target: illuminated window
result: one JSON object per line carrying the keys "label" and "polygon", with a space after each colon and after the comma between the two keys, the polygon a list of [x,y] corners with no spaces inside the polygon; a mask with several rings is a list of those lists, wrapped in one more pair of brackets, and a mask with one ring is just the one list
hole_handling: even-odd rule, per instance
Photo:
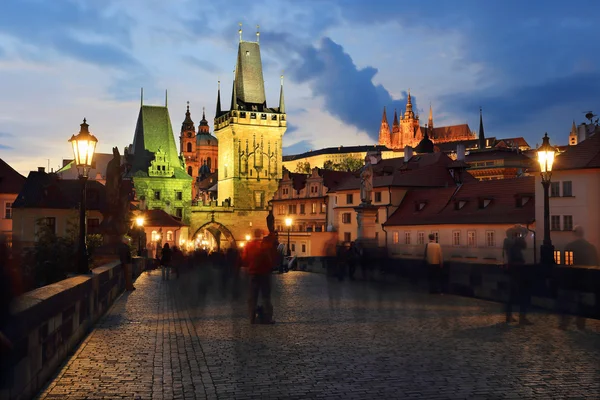
{"label": "illuminated window", "polygon": [[467,231],[467,245],[470,247],[476,247],[476,236],[475,231]]}
{"label": "illuminated window", "polygon": [[5,202],[5,213],[4,218],[7,219],[12,219],[12,202]]}
{"label": "illuminated window", "polygon": [[435,243],[439,243],[439,232],[435,231],[433,231],[432,234],[434,235],[434,239]]}
{"label": "illuminated window", "polygon": [[394,244],[398,244],[399,242],[399,232],[395,231],[393,233],[393,242]]}
{"label": "illuminated window", "polygon": [[404,241],[406,245],[410,245],[411,243],[411,232],[405,232],[405,241]]}
{"label": "illuminated window", "polygon": [[157,231],[152,231],[151,235],[152,241],[154,241],[158,240],[158,235]]}
{"label": "illuminated window", "polygon": [[417,244],[424,244],[425,242],[425,233],[426,232],[420,231],[418,232],[417,233]]}
{"label": "illuminated window", "polygon": [[571,251],[565,251],[564,258],[564,264],[567,265],[573,265],[573,252]]}
{"label": "illuminated window", "polygon": [[311,212],[312,214],[316,214],[317,212],[317,203],[312,203],[311,208]]}
{"label": "illuminated window", "polygon": [[560,265],[561,263],[561,251],[559,250],[555,250],[554,253],[554,258],[555,264]]}
{"label": "illuminated window", "polygon": [[486,231],[486,245],[489,247],[495,247],[495,232],[493,231]]}
{"label": "illuminated window", "polygon": [[453,246],[460,246],[460,231],[453,231]]}
{"label": "illuminated window", "polygon": [[173,232],[171,231],[167,231],[167,241],[173,241]]}
{"label": "illuminated window", "polygon": [[326,213],[326,203],[321,203],[321,213]]}
{"label": "illuminated window", "polygon": [[560,230],[560,216],[552,215],[551,218],[551,230]]}

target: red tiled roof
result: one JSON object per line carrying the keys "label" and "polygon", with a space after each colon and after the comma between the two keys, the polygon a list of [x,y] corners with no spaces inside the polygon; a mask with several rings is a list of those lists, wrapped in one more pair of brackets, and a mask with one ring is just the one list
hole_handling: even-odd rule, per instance
{"label": "red tiled roof", "polygon": [[513,138],[504,138],[498,139],[494,145],[495,146],[503,147],[498,145],[504,143],[504,145],[510,147],[513,145],[515,145],[519,147],[529,147],[529,145],[526,140],[522,137],[517,137]]}
{"label": "red tiled roof", "polygon": [[149,227],[176,227],[187,226],[175,217],[170,215],[163,210],[145,210],[142,215],[144,218],[144,226]]}
{"label": "red tiled roof", "polygon": [[330,191],[335,190],[335,188],[348,179],[354,178],[354,174],[352,172],[340,171],[327,170],[323,169],[318,169],[323,179],[323,183]]}
{"label": "red tiled roof", "polygon": [[[535,177],[523,177],[519,178],[483,181],[472,181],[464,184],[459,188],[439,188],[412,190],[407,193],[398,209],[388,219],[384,225],[389,226],[453,224],[526,224],[532,222],[535,218],[534,183]],[[516,205],[518,196],[526,196],[530,199],[521,207]],[[482,208],[480,203],[484,200],[489,200],[489,204]],[[455,204],[459,202],[464,202],[463,206],[458,210]],[[420,211],[418,205],[425,202],[424,206]]]}
{"label": "red tiled roof", "polygon": [[597,133],[576,145],[574,146],[570,146],[562,153],[557,156],[554,162],[553,170],[585,169],[583,168],[600,168],[600,133]]}
{"label": "red tiled roof", "polygon": [[[476,139],[476,137],[469,128],[468,124],[462,124],[458,125],[439,127],[434,127],[433,132],[430,139],[435,143],[439,142],[441,143],[445,142],[467,140],[472,139]],[[425,130],[423,127],[423,131]]]}
{"label": "red tiled roof", "polygon": [[24,184],[25,184],[26,178],[20,174],[4,161],[0,158],[0,193],[11,194],[18,194],[21,190]]}
{"label": "red tiled roof", "polygon": [[487,161],[504,159],[502,160],[521,160],[526,162],[530,162],[531,158],[521,152],[518,152],[512,149],[498,148],[491,148],[493,149],[478,150],[469,152],[465,157],[465,162]]}

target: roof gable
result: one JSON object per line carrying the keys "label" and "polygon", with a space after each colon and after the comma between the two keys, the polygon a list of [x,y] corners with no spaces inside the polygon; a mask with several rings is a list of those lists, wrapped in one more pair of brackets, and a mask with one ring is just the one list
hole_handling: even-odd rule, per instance
{"label": "roof gable", "polygon": [[1,159],[0,160],[0,193],[11,194],[18,194],[21,190],[24,184],[25,184],[26,178],[16,171],[11,166]]}

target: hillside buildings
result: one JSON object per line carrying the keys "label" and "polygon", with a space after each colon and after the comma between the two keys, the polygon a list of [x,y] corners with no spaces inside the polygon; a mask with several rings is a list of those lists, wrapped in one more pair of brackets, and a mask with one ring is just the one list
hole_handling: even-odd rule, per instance
{"label": "hillside buildings", "polygon": [[21,175],[4,161],[0,158],[0,237],[6,240],[10,246],[12,242],[13,230],[13,206],[16,199],[27,179]]}

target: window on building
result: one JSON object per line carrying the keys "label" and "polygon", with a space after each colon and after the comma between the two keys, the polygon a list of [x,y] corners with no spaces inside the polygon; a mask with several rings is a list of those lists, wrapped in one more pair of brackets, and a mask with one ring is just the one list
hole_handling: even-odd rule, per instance
{"label": "window on building", "polygon": [[573,265],[573,252],[571,251],[565,251],[564,254],[564,265]]}
{"label": "window on building", "polygon": [[42,223],[46,228],[49,233],[56,234],[56,218],[54,217],[47,217],[42,219]]}
{"label": "window on building", "polygon": [[179,218],[183,218],[183,208],[176,208],[176,216]]}
{"label": "window on building", "polygon": [[351,233],[349,232],[344,232],[344,241],[346,242],[350,242],[351,240]]}
{"label": "window on building", "polygon": [[467,245],[470,247],[476,247],[476,236],[475,231],[467,231]]}
{"label": "window on building", "polygon": [[374,202],[378,202],[377,203],[382,201],[382,193],[380,192],[375,192],[374,195]]}
{"label": "window on building", "polygon": [[295,244],[296,243],[291,243],[291,251],[295,252],[296,251]]}
{"label": "window on building", "polygon": [[300,214],[305,214],[305,204],[300,204]]}
{"label": "window on building", "polygon": [[393,234],[393,242],[394,244],[398,244],[399,242],[399,233],[398,231],[394,231]]}
{"label": "window on building", "polygon": [[433,236],[434,234],[434,239],[435,243],[439,243],[439,232],[435,231],[432,231]]}
{"label": "window on building", "polygon": [[256,191],[254,192],[255,206],[257,208],[263,208],[264,206],[264,191]]}
{"label": "window on building", "polygon": [[169,241],[173,241],[173,232],[171,231],[167,231],[167,235],[166,240]]}
{"label": "window on building", "polygon": [[321,203],[321,213],[326,213],[326,203]]}
{"label": "window on building", "polygon": [[568,231],[572,231],[573,229],[573,217],[570,215],[567,215],[563,216],[563,230]]}
{"label": "window on building", "polygon": [[405,235],[404,244],[409,245],[411,244],[411,233],[412,232],[406,231],[404,237]]}
{"label": "window on building", "polygon": [[351,222],[351,213],[343,213],[342,216],[342,223],[346,224],[350,224]]}
{"label": "window on building", "polygon": [[5,202],[5,207],[4,218],[7,219],[12,219],[12,202]]}
{"label": "window on building", "polygon": [[282,191],[284,195],[288,195],[289,191],[289,188],[283,188]]}
{"label": "window on building", "polygon": [[176,194],[176,200],[177,200],[181,201],[182,199],[182,193],[181,191],[177,191]]}
{"label": "window on building", "polygon": [[306,253],[306,244],[302,244],[301,247],[301,249],[302,253]]}
{"label": "window on building", "polygon": [[353,204],[353,194],[347,194],[346,197],[346,204]]}
{"label": "window on building", "polygon": [[560,230],[560,216],[552,215],[551,218],[551,230]]}
{"label": "window on building", "polygon": [[425,243],[425,232],[421,231],[417,232],[417,244],[421,244],[421,245]]}
{"label": "window on building", "polygon": [[560,196],[560,182],[551,182],[550,189],[550,196],[552,197],[556,197]]}
{"label": "window on building", "polygon": [[562,184],[563,185],[562,189],[563,191],[562,196],[564,197],[568,197],[572,196],[572,181],[563,181]]}
{"label": "window on building", "polygon": [[100,221],[98,218],[91,218],[87,219],[87,230],[88,234],[97,234],[99,233]]}
{"label": "window on building", "polygon": [[161,199],[161,195],[160,191],[154,191],[154,198],[155,200],[159,200]]}
{"label": "window on building", "polygon": [[156,231],[152,231],[151,234],[151,239],[153,242],[158,240],[159,239],[158,232]]}
{"label": "window on building", "polygon": [[192,143],[188,142],[187,145],[187,152],[192,152]]}
{"label": "window on building", "polygon": [[228,172],[227,165],[225,165],[224,168],[224,177],[227,178],[228,176]]}
{"label": "window on building", "polygon": [[460,246],[460,231],[453,231],[452,235],[453,241],[453,246]]}
{"label": "window on building", "polygon": [[311,212],[312,214],[316,214],[317,212],[317,203],[312,203],[311,206]]}
{"label": "window on building", "polygon": [[495,232],[493,231],[486,231],[486,245],[489,247],[495,247]]}
{"label": "window on building", "polygon": [[279,205],[279,214],[281,215],[285,215],[286,213],[286,209],[285,205]]}
{"label": "window on building", "polygon": [[295,204],[290,204],[292,205],[288,205],[288,214],[296,214],[297,212],[297,208]]}
{"label": "window on building", "polygon": [[561,263],[561,251],[559,250],[555,250],[554,253],[554,258],[555,264],[560,265]]}

